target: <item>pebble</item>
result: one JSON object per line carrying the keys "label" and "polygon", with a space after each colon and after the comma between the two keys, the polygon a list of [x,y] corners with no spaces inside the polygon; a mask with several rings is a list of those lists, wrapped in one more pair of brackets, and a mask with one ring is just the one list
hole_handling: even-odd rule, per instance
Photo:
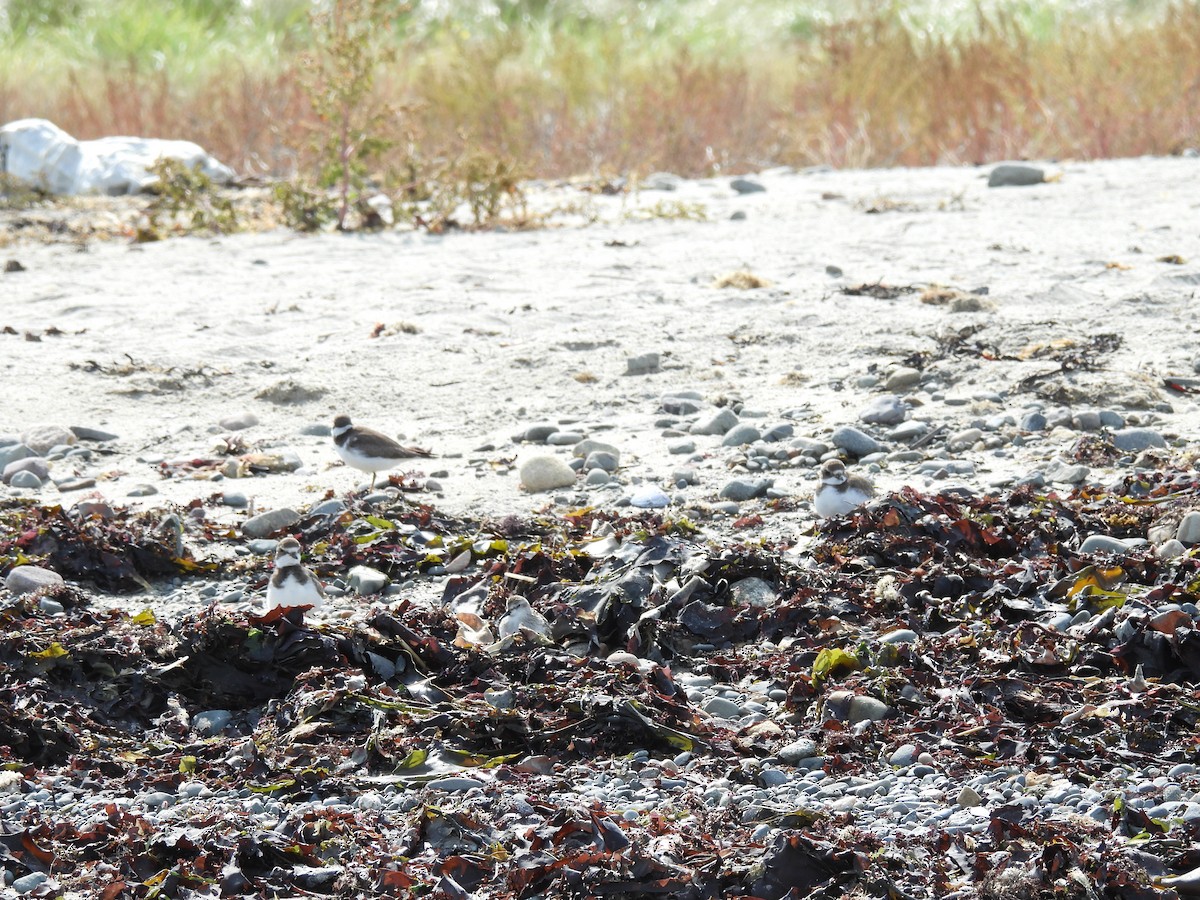
{"label": "pebble", "polygon": [[37,566],[27,565],[13,567],[5,579],[5,585],[8,590],[15,595],[21,595],[42,588],[57,586],[64,584],[63,578],[57,572]]}
{"label": "pebble", "polygon": [[859,420],[868,424],[895,425],[903,422],[907,413],[907,406],[899,397],[893,394],[889,394],[878,397],[866,408],[859,413]]}
{"label": "pebble", "polygon": [[899,367],[889,374],[885,383],[886,390],[894,392],[906,390],[919,384],[921,379],[921,371],[911,367]]}
{"label": "pebble", "polygon": [[18,471],[6,480],[11,487],[22,489],[31,489],[36,490],[42,488],[43,482],[37,475],[30,471]]}
{"label": "pebble", "polygon": [[619,462],[620,454],[620,450],[615,446],[609,443],[590,438],[581,441],[574,446],[572,452],[575,457],[587,458],[592,452],[601,451],[613,455]]}
{"label": "pebble", "polygon": [[593,450],[583,462],[584,471],[590,471],[593,469],[600,469],[605,472],[616,472],[620,461],[617,455],[606,450]]}
{"label": "pebble", "polygon": [[860,430],[850,426],[843,426],[838,428],[831,434],[830,441],[834,447],[840,448],[855,457],[862,457],[874,453],[886,451],[886,447],[870,436]]}
{"label": "pebble", "polygon": [[897,748],[889,757],[889,764],[898,767],[903,767],[911,765],[917,758],[919,751],[915,744],[907,743]]}
{"label": "pebble", "polygon": [[570,466],[558,457],[548,456],[535,456],[523,463],[520,469],[520,480],[526,490],[532,492],[546,491],[573,485],[576,479],[576,473]]}
{"label": "pebble", "polygon": [[1102,552],[1123,554],[1133,547],[1147,543],[1142,539],[1130,540],[1124,540],[1101,534],[1094,534],[1088,536],[1082,543],[1079,549],[1080,553],[1091,553]]}
{"label": "pebble", "polygon": [[817,757],[818,753],[815,742],[807,738],[802,738],[780,748],[776,753],[779,759],[786,763],[794,765],[804,760]]}
{"label": "pebble", "polygon": [[199,712],[191,718],[191,728],[198,734],[205,737],[212,737],[221,734],[232,719],[233,715],[229,710],[218,709]]}
{"label": "pebble", "polygon": [[158,494],[158,489],[150,484],[141,483],[133,486],[126,492],[126,496],[134,498],[150,496]]}
{"label": "pebble", "polygon": [[[680,416],[692,415],[701,411],[705,406],[701,396],[698,392],[690,391],[682,391],[671,394],[664,394],[660,401],[660,408],[668,414]],[[728,429],[723,429],[716,433],[722,433]]]}
{"label": "pebble", "polygon": [[1044,467],[1044,476],[1048,481],[1069,484],[1079,484],[1086,480],[1091,475],[1090,467],[1080,464],[1071,464],[1060,458],[1056,458]]}
{"label": "pebble", "polygon": [[982,439],[982,431],[978,428],[969,428],[957,432],[950,436],[947,441],[947,449],[953,452],[958,452],[964,450],[969,449]]}
{"label": "pebble", "polygon": [[744,423],[736,425],[727,432],[722,440],[722,446],[731,447],[747,445],[759,440],[762,433],[753,425]]}
{"label": "pebble", "polygon": [[956,801],[959,806],[964,808],[968,808],[980,806],[983,802],[981,797],[976,790],[969,785],[964,785],[957,796]]}
{"label": "pebble", "polygon": [[758,181],[750,178],[742,177],[734,178],[730,181],[730,188],[739,194],[746,194],[764,192],[767,188]]}
{"label": "pebble", "polygon": [[717,717],[735,721],[743,715],[742,709],[737,703],[722,697],[711,697],[700,706],[705,712]]}
{"label": "pebble", "polygon": [[584,435],[578,432],[572,431],[555,431],[546,437],[545,443],[555,446],[562,446],[575,445],[579,443],[584,439]]}
{"label": "pebble", "polygon": [[1190,511],[1183,517],[1176,532],[1175,539],[1184,545],[1191,545],[1200,544],[1200,511]]}
{"label": "pebble", "polygon": [[889,434],[889,438],[898,443],[909,443],[922,437],[929,432],[930,427],[927,423],[917,420],[910,420],[897,425]]}
{"label": "pebble", "polygon": [[1028,413],[1022,417],[1020,424],[1021,430],[1027,432],[1039,432],[1045,430],[1047,426],[1047,417],[1041,412],[1036,411]]}
{"label": "pebble", "polygon": [[608,473],[602,468],[592,468],[588,473],[584,480],[585,485],[592,486],[600,486],[610,483],[611,479]]}
{"label": "pebble", "polygon": [[771,584],[763,579],[756,577],[748,577],[733,583],[729,588],[730,597],[737,605],[747,605],[760,608],[767,608],[772,607],[776,604],[778,597],[777,593]]}
{"label": "pebble", "polygon": [[696,444],[694,440],[686,439],[668,442],[667,448],[670,455],[682,455],[694,453],[696,449]]}
{"label": "pebble", "polygon": [[773,485],[773,479],[757,479],[753,480],[741,479],[733,479],[724,485],[719,492],[718,496],[722,499],[737,502],[744,502],[764,495],[769,487]]}
{"label": "pebble", "polygon": [[1001,164],[992,169],[988,179],[988,187],[1019,186],[1029,186],[1043,183],[1045,179],[1045,173],[1043,169],[1033,166],[1017,164]]}
{"label": "pebble", "polygon": [[265,538],[275,533],[291,527],[298,523],[301,517],[294,509],[284,507],[279,509],[267,511],[247,519],[242,525],[242,533],[248,538]]}
{"label": "pebble", "polygon": [[218,424],[221,429],[228,431],[239,431],[249,428],[258,424],[259,420],[254,414],[248,411],[244,411],[223,418],[219,420]]}
{"label": "pebble", "polygon": [[104,442],[117,440],[119,436],[113,433],[98,429],[86,426],[76,426],[72,425],[69,430],[80,440],[86,440],[96,442]]}
{"label": "pebble", "polygon": [[76,477],[66,479],[56,482],[57,487],[60,492],[65,493],[94,487],[96,483],[95,479],[90,477]]}
{"label": "pebble", "polygon": [[766,442],[772,443],[791,438],[794,433],[794,426],[789,423],[778,423],[764,430],[762,434],[762,440]]}
{"label": "pebble", "polygon": [[427,789],[446,792],[463,792],[484,787],[485,782],[474,778],[459,776],[450,776],[432,780],[427,783]]}
{"label": "pebble", "polygon": [[540,422],[535,425],[531,425],[513,435],[513,443],[546,444],[546,439],[559,430],[558,426],[549,422]]}
{"label": "pebble", "polygon": [[21,443],[39,455],[45,454],[53,448],[62,445],[74,445],[77,441],[76,435],[69,429],[62,426],[50,424],[42,424],[31,427],[21,435]]}
{"label": "pebble", "polygon": [[629,502],[633,507],[646,509],[663,508],[669,505],[670,497],[662,490],[654,486],[645,486],[630,495]]}
{"label": "pebble", "polygon": [[353,591],[360,596],[375,594],[381,592],[390,580],[386,574],[370,567],[362,565],[352,567],[348,575],[348,584]]}
{"label": "pebble", "polygon": [[1072,417],[1072,426],[1075,430],[1092,432],[1099,431],[1102,425],[1099,412],[1094,410],[1084,410],[1075,413]]}
{"label": "pebble", "polygon": [[656,352],[650,352],[626,358],[626,376],[651,374],[660,371],[660,355]]}
{"label": "pebble", "polygon": [[1111,437],[1114,445],[1117,449],[1127,452],[1139,452],[1151,448],[1167,448],[1167,443],[1163,435],[1154,429],[1142,428],[1126,428],[1113,431]]}
{"label": "pebble", "polygon": [[1180,558],[1187,552],[1185,547],[1181,542],[1176,539],[1172,538],[1159,545],[1156,551],[1156,555],[1162,560],[1167,561],[1171,561]]}
{"label": "pebble", "polygon": [[49,876],[45,873],[41,872],[32,872],[13,881],[11,887],[14,892],[19,895],[27,894],[35,890],[48,880]]}
{"label": "pebble", "polygon": [[246,508],[250,502],[244,493],[233,491],[227,491],[222,493],[220,502],[225,506],[233,508]]}
{"label": "pebble", "polygon": [[882,644],[914,643],[918,640],[918,636],[916,632],[909,629],[896,629],[882,635],[879,639]]}
{"label": "pebble", "polygon": [[18,443],[0,447],[0,471],[14,461],[25,458],[38,456],[39,454],[24,444]]}
{"label": "pebble", "polygon": [[689,430],[692,434],[703,435],[718,435],[723,436],[740,423],[738,417],[728,406],[715,411],[707,417],[699,420],[691,426]]}
{"label": "pebble", "polygon": [[65,610],[62,604],[54,600],[47,597],[43,597],[39,599],[39,609],[44,613],[48,615],[61,615]]}
{"label": "pebble", "polygon": [[655,172],[640,181],[639,188],[644,191],[676,191],[683,182],[681,177],[672,173],[662,172]]}

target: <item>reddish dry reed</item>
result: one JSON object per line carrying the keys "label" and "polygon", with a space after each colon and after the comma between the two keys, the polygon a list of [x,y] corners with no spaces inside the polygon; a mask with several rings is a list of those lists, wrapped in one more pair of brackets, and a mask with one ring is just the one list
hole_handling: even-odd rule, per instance
{"label": "reddish dry reed", "polygon": [[[746,58],[700,58],[681,48],[672,59],[648,62],[622,59],[619,44],[588,53],[577,42],[540,69],[520,63],[511,38],[440,53],[435,65],[419,46],[405,49],[400,65],[381,82],[390,99],[403,101],[409,110],[397,129],[410,135],[426,160],[458,152],[466,141],[482,151],[521,160],[528,174],[551,177],[596,172],[642,172],[664,169],[690,175],[742,171],[776,164],[870,166],[976,163],[1005,158],[1102,157],[1175,153],[1200,143],[1200,3],[1177,5],[1155,24],[1092,23],[1087,29],[1064,28],[1035,41],[1010,18],[981,16],[974,28],[956,35],[916,34],[891,13],[829,25],[805,40],[784,41]],[[164,74],[127,69],[79,73],[49,97],[44,86],[0,82],[0,120],[44,115],[79,137],[123,133],[192,138],[245,173],[290,176],[312,164],[308,139],[313,119],[293,68],[267,76],[226,70],[195,87],[182,88]]]}

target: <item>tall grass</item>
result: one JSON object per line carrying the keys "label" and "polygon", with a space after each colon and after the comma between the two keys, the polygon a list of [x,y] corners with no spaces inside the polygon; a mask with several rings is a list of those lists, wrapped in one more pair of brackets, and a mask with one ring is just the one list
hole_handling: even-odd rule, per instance
{"label": "tall grass", "polygon": [[[400,53],[377,82],[386,99],[408,104],[404,124],[426,159],[459,151],[463,143],[520,160],[529,173],[546,176],[667,169],[686,174],[741,171],[775,164],[912,165],[1025,157],[1088,157],[1169,153],[1200,144],[1200,1],[1070,0],[1030,2],[845,4],[827,0],[668,0],[639,4],[626,0],[427,1],[404,13],[394,37]],[[303,139],[312,121],[297,72],[310,41],[304,0],[7,0],[7,27],[0,27],[0,121],[43,115],[80,137],[127,133],[190,138],[244,171],[286,175],[313,165]]]}

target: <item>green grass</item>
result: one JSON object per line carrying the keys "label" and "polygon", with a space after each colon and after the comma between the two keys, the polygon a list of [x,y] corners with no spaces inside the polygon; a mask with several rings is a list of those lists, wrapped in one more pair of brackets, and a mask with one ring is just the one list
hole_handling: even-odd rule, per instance
{"label": "green grass", "polygon": [[[401,16],[395,35],[398,59],[377,80],[384,99],[406,103],[410,112],[397,125],[428,160],[460,152],[463,142],[517,160],[533,176],[671,169],[686,175],[740,171],[776,164],[886,165],[984,161],[1021,156],[1091,156],[1171,153],[1200,143],[1200,0],[992,0],[985,2],[842,3],[835,0],[657,0],[640,4],[629,0],[445,0],[421,3]],[[9,0],[0,38],[0,120],[43,115],[80,137],[131,132],[196,140],[241,170],[286,175],[311,166],[305,143],[312,117],[296,73],[310,41],[307,0]]]}

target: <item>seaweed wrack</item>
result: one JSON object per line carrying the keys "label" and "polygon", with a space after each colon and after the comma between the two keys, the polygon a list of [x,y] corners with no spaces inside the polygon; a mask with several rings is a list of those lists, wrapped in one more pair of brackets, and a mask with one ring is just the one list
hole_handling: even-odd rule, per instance
{"label": "seaweed wrack", "polygon": [[[108,883],[107,897],[239,895],[653,896],[1073,896],[1172,897],[1149,873],[1191,867],[1198,820],[1154,815],[1124,789],[1136,774],[1170,767],[1186,785],[1198,717],[1194,616],[1200,565],[1193,555],[1167,563],[1145,548],[1114,556],[1078,552],[1087,534],[1136,535],[1197,493],[1194,477],[1179,472],[1060,497],[1024,489],[996,498],[902,492],[826,525],[798,557],[782,546],[706,543],[681,521],[584,509],[562,517],[494,524],[447,519],[428,507],[365,508],[300,522],[316,566],[326,572],[361,562],[440,585],[441,603],[419,603],[402,592],[320,626],[289,612],[252,616],[211,606],[174,622],[104,610],[101,599],[75,586],[17,598],[5,608],[0,654],[0,755],[20,802],[5,817],[6,864],[18,877],[46,871],[68,892]],[[913,830],[845,798],[910,775],[979,789],[1001,775],[1021,790],[977,808],[976,829],[946,818]],[[489,641],[470,639],[463,616],[495,622],[518,596],[548,624]],[[1041,803],[1060,784],[1106,796],[1108,818],[1051,815]],[[785,791],[814,767],[843,789],[822,800]],[[155,523],[113,510],[112,529],[146,543]],[[24,534],[69,514],[22,507]],[[736,694],[763,711],[729,719],[716,701]],[[196,547],[235,540],[224,533],[187,532]],[[474,564],[446,575],[446,562],[469,550]],[[926,760],[887,764],[907,747],[921,748]],[[853,716],[855,697],[877,701],[875,715]],[[47,616],[41,600],[56,599],[63,612]]]}

